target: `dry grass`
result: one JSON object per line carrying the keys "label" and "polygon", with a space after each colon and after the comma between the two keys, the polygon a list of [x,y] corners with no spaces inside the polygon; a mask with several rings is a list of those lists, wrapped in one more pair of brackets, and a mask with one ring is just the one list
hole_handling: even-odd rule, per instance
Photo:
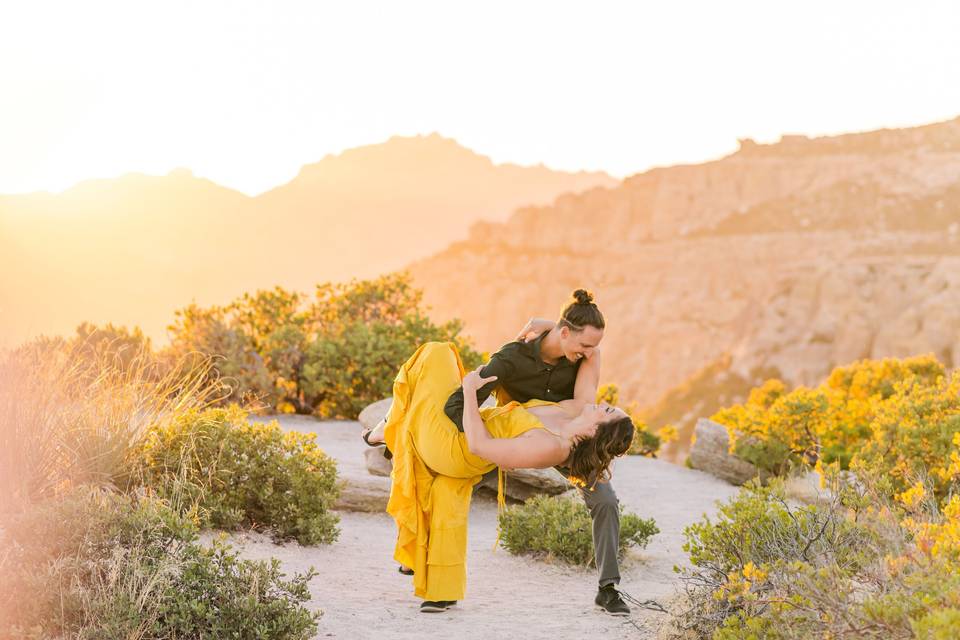
{"label": "dry grass", "polygon": [[124,488],[130,483],[131,455],[149,428],[192,408],[205,408],[229,393],[215,373],[212,358],[194,352],[172,362],[159,359],[146,347],[115,350],[110,344],[96,346],[41,338],[0,356],[0,515],[80,484]]}

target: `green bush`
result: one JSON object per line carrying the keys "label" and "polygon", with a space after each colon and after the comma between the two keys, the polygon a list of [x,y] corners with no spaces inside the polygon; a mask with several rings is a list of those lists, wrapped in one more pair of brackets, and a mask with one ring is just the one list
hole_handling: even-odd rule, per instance
{"label": "green bush", "polygon": [[180,638],[212,640],[219,638],[305,640],[315,634],[318,615],[302,607],[310,596],[306,585],[315,574],[312,570],[285,580],[276,561],[246,561],[222,541],[207,547],[198,544],[196,526],[162,501],[83,489],[68,493],[62,501],[49,501],[11,520],[1,540],[7,552],[2,567],[5,588],[0,592],[0,637],[34,639],[53,637],[106,640],[137,638],[145,640]]}
{"label": "green bush", "polygon": [[435,325],[422,310],[422,292],[414,288],[408,274],[392,274],[375,279],[317,285],[314,298],[278,287],[245,295],[226,305],[202,309],[192,305],[176,312],[176,320],[168,329],[172,336],[167,355],[180,357],[195,352],[219,356],[216,373],[235,386],[225,402],[244,400],[252,396],[282,412],[311,413],[324,417],[355,419],[363,407],[390,394],[398,367],[425,341],[455,341],[465,365],[470,369],[480,364],[483,358],[459,335],[463,327],[458,319]]}
{"label": "green bush", "polygon": [[787,501],[782,481],[775,480],[765,488],[753,480],[735,497],[721,506],[714,520],[705,517],[684,529],[685,542],[683,548],[689,555],[692,564],[718,574],[740,571],[749,563],[757,565],[798,560],[820,566],[829,563],[837,563],[849,568],[863,565],[863,551],[872,547],[870,531],[847,519],[837,505],[814,504],[798,506]]}
{"label": "green bush", "polygon": [[[554,558],[576,565],[595,565],[594,548],[592,537],[592,519],[582,500],[558,497],[536,496],[524,504],[508,508],[500,514],[501,543],[511,554],[529,554]],[[660,532],[652,519],[643,519],[632,513],[622,513],[620,520],[619,554],[623,553],[629,546],[645,547],[651,537]]]}
{"label": "green bush", "polygon": [[275,421],[266,424],[248,421],[246,411],[235,405],[225,408],[187,411],[149,433],[140,453],[136,478],[141,485],[161,497],[197,511],[201,525],[229,529],[245,526],[271,529],[277,539],[294,538],[303,544],[331,543],[336,539],[338,517],[330,511],[339,493],[335,462],[316,445],[313,434],[284,432]]}
{"label": "green bush", "polygon": [[467,371],[481,364],[483,357],[459,336],[463,324],[456,319],[440,325],[435,324],[422,312],[422,292],[413,288],[408,275],[395,274],[375,280],[317,287],[315,302],[306,312],[313,326],[317,327],[306,349],[301,375],[301,387],[308,402],[319,416],[354,419],[365,406],[390,395],[397,370],[421,344],[432,341],[455,342]]}
{"label": "green bush", "polygon": [[367,322],[349,321],[340,328],[326,332],[308,346],[302,376],[302,387],[314,406],[317,414],[324,417],[355,418],[364,407],[391,394],[393,382],[399,368],[421,344],[433,341],[444,342],[453,341],[457,346],[465,368],[469,370],[479,365],[482,360],[481,356],[455,337],[459,329],[459,324],[436,326],[416,311],[394,321],[375,320]]}
{"label": "green bush", "polygon": [[960,497],[954,497],[941,512],[935,500],[921,500],[922,492],[890,500],[886,489],[867,477],[852,482],[838,474],[830,476],[832,498],[816,505],[796,506],[784,500],[782,481],[776,480],[766,489],[752,483],[721,507],[718,517],[689,526],[684,533],[692,567],[679,569],[687,595],[675,608],[672,624],[675,638],[806,640],[810,638],[867,638],[872,639],[955,638],[960,588]]}
{"label": "green bush", "polygon": [[188,358],[214,357],[215,366],[209,373],[210,380],[221,379],[228,388],[228,393],[223,395],[221,403],[243,402],[256,403],[262,402],[272,405],[277,401],[271,376],[263,357],[256,349],[253,340],[240,327],[235,327],[228,308],[216,306],[206,309],[192,304],[185,308],[175,311],[175,322],[166,328],[172,340],[170,346],[161,352],[161,358],[168,360]]}

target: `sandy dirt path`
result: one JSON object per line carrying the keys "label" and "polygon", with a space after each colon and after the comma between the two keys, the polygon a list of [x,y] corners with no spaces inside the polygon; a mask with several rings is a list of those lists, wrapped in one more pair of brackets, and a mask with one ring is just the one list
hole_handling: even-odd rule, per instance
{"label": "sandy dirt path", "polygon": [[[630,618],[613,618],[595,609],[596,571],[512,555],[501,548],[493,551],[497,514],[495,501],[477,496],[470,512],[467,597],[456,607],[443,614],[420,614],[409,577],[399,574],[391,557],[396,531],[392,519],[385,513],[340,512],[340,536],[336,544],[304,548],[295,543],[276,545],[260,534],[239,534],[231,536],[249,558],[279,557],[286,572],[301,571],[312,565],[320,572],[310,585],[312,597],[309,607],[323,611],[317,638],[479,639],[538,638],[652,638],[665,615],[635,608]],[[631,550],[621,566],[621,588],[640,600],[652,598],[664,603],[678,586],[673,566],[684,563],[682,529],[705,514],[715,513],[715,501],[736,494],[736,488],[706,474],[656,460],[631,456],[617,461],[613,482],[624,509],[655,519],[661,531],[643,551]],[[341,478],[375,483],[389,479],[369,477],[363,465],[363,444],[358,437],[360,426],[357,422],[322,422],[296,416],[279,419],[284,428],[317,433],[319,445],[337,460]]]}

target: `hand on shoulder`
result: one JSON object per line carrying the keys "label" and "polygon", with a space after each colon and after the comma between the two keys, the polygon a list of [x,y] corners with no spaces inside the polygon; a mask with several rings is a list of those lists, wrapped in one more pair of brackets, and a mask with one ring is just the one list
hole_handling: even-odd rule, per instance
{"label": "hand on shoulder", "polygon": [[468,373],[464,378],[462,382],[462,386],[465,392],[470,391],[475,392],[487,383],[497,380],[497,376],[483,377],[480,372],[484,365],[481,366]]}

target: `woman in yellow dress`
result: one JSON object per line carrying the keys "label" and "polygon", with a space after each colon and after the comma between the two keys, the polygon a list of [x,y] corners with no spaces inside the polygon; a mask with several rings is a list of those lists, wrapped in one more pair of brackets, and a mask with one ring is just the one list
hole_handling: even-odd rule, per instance
{"label": "woman in yellow dress", "polygon": [[[364,438],[371,444],[384,441],[393,455],[392,487],[387,509],[399,526],[394,558],[402,565],[413,569],[414,594],[423,599],[421,611],[444,611],[465,596],[467,521],[473,487],[490,469],[545,468],[561,464],[570,469],[572,483],[593,483],[608,478],[611,460],[627,452],[635,432],[631,418],[622,410],[606,404],[586,404],[578,400],[511,402],[502,406],[478,409],[475,390],[497,378],[482,378],[478,369],[464,376],[463,365],[454,343],[430,342],[420,347],[401,367],[394,381],[393,403],[386,420]],[[444,414],[444,402],[462,384],[464,392],[463,432]]]}

